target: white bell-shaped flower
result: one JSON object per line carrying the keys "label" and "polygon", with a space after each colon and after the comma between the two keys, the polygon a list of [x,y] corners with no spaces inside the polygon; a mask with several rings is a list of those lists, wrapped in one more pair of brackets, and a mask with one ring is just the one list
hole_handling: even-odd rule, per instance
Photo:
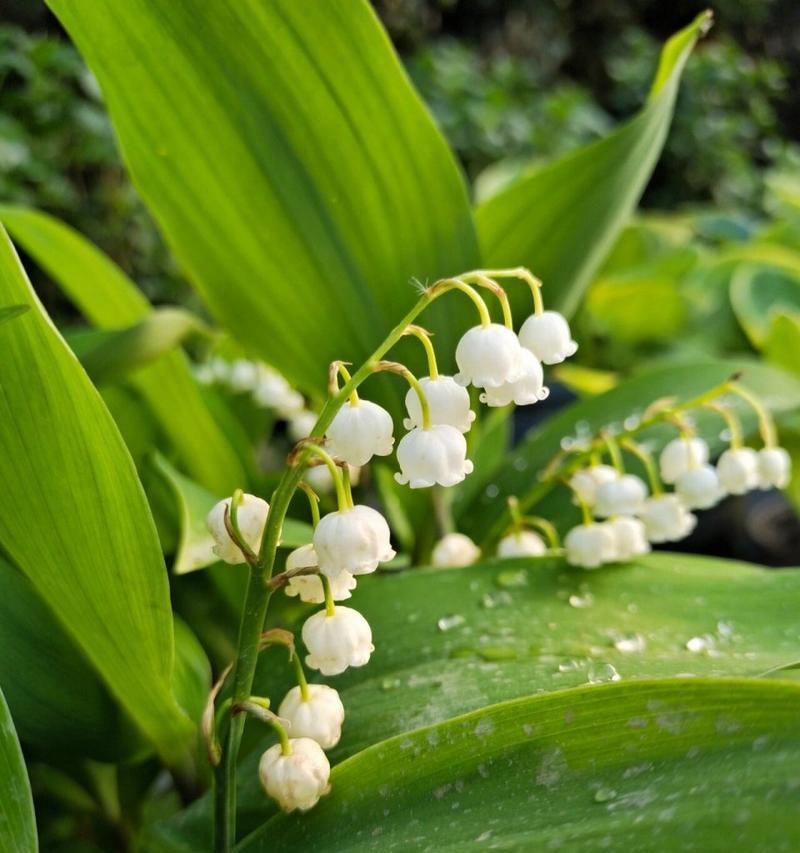
{"label": "white bell-shaped flower", "polygon": [[501,539],[497,547],[497,557],[501,559],[530,556],[535,557],[546,555],[547,546],[543,539],[535,532],[526,530],[512,532]]}
{"label": "white bell-shaped flower", "polygon": [[395,480],[401,484],[409,484],[411,489],[431,487],[436,484],[449,487],[463,481],[473,469],[473,463],[466,458],[467,447],[464,435],[453,426],[438,424],[426,429],[413,429],[402,438],[397,449],[397,458],[401,471],[395,474]]}
{"label": "white bell-shaped flower", "polygon": [[303,396],[293,388],[283,376],[273,368],[261,363],[257,368],[258,374],[256,383],[252,393],[254,402],[261,407],[273,410],[284,418],[291,418],[302,412],[305,406],[305,402]]}
{"label": "white bell-shaped flower", "polygon": [[722,454],[717,463],[717,471],[722,488],[729,494],[740,495],[759,487],[760,477],[759,454],[750,447],[730,448]]}
{"label": "white bell-shaped flower", "polygon": [[689,438],[681,437],[673,440],[666,444],[659,457],[659,463],[661,479],[666,483],[673,484],[684,474],[688,471],[706,464],[709,457],[709,449],[707,444],[703,439],[695,437]]}
{"label": "white bell-shaped flower", "polygon": [[345,710],[337,691],[329,686],[318,684],[307,684],[307,698],[303,699],[301,688],[296,686],[289,690],[278,709],[278,716],[287,723],[288,734],[294,738],[310,738],[315,741],[324,749],[331,749],[339,742],[345,714]]}
{"label": "white bell-shaped flower", "polygon": [[567,321],[560,313],[548,310],[540,314],[533,314],[526,319],[521,328],[519,338],[522,346],[529,350],[543,363],[549,365],[560,363],[570,356],[574,355],[578,348],[578,344],[572,339],[570,329]]}
{"label": "white bell-shaped flower", "polygon": [[648,494],[647,486],[639,477],[629,474],[625,474],[612,481],[606,482],[598,487],[594,507],[595,514],[600,517],[608,517],[620,515],[636,515],[640,510]]}
{"label": "white bell-shaped flower", "polygon": [[392,418],[388,411],[371,401],[361,399],[355,402],[347,401],[337,413],[327,430],[329,452],[352,465],[360,466],[366,464],[375,455],[382,456],[391,455],[394,443]]}
{"label": "white bell-shaped flower", "polygon": [[647,538],[644,523],[637,518],[622,516],[608,522],[615,537],[616,549],[616,561],[627,561],[650,552],[651,548]]}
{"label": "white bell-shaped flower", "polygon": [[514,382],[508,382],[496,387],[488,387],[480,395],[480,401],[492,407],[501,407],[513,403],[520,406],[532,404],[545,399],[549,396],[549,389],[543,384],[544,376],[541,364],[535,356],[528,349],[522,349],[522,358],[524,371],[522,376]]}
{"label": "white bell-shaped flower", "polygon": [[570,487],[576,494],[572,501],[577,504],[581,500],[590,508],[594,507],[598,488],[605,483],[611,482],[619,479],[620,474],[614,467],[603,464],[597,464],[575,472],[570,479]]}
{"label": "white bell-shaped flower", "polygon": [[462,533],[454,532],[445,535],[437,542],[432,551],[431,564],[438,567],[462,567],[470,565],[476,562],[480,555],[480,550],[471,538]]}
{"label": "white bell-shaped flower", "polygon": [[228,383],[231,389],[236,392],[240,392],[251,391],[255,388],[258,381],[258,369],[256,363],[243,359],[238,359],[231,364],[228,375]]}
{"label": "white bell-shaped flower", "polygon": [[306,620],[302,629],[302,639],[309,653],[306,657],[306,663],[310,668],[319,670],[324,676],[338,675],[349,667],[358,667],[367,664],[373,649],[371,629],[368,622],[359,612],[345,606],[337,606],[331,616],[324,610],[319,611]]}
{"label": "white bell-shaped flower", "polygon": [[292,752],[288,755],[283,755],[281,744],[275,744],[264,752],[259,762],[259,776],[266,793],[277,801],[283,812],[291,812],[295,810],[308,811],[329,791],[330,765],[321,746],[311,738],[301,737],[288,740]]}
{"label": "white bell-shaped flower", "polygon": [[[320,604],[325,601],[323,582],[318,574],[301,574],[290,578],[285,587],[285,594],[291,597],[298,596],[303,602]],[[318,559],[313,544],[307,544],[292,551],[287,558],[285,568],[286,572],[304,569],[313,569],[318,568]],[[334,602],[351,598],[351,591],[356,588],[357,582],[354,576],[346,571],[341,571],[336,577],[330,580],[331,591]]]}
{"label": "white bell-shaped flower", "polygon": [[[249,494],[244,494],[241,502],[237,509],[237,519],[239,530],[244,540],[253,552],[258,554],[269,510],[269,504],[259,497]],[[227,498],[218,502],[208,514],[206,522],[210,534],[214,541],[213,551],[220,560],[230,564],[241,564],[246,562],[244,554],[231,538],[225,525],[225,510],[230,508],[231,498]]]}
{"label": "white bell-shaped flower", "polygon": [[567,562],[572,565],[590,569],[596,568],[605,563],[612,562],[616,559],[617,555],[616,537],[610,524],[606,522],[579,525],[571,529],[567,534],[564,540]]}
{"label": "white bell-shaped flower", "polygon": [[313,543],[321,572],[333,580],[343,571],[356,575],[372,573],[379,564],[394,559],[395,553],[390,544],[390,530],[384,517],[371,507],[357,505],[352,508],[329,513],[321,519],[314,532]]}
{"label": "white bell-shaped flower", "polygon": [[759,474],[759,484],[762,489],[776,488],[783,489],[788,487],[791,477],[792,464],[790,454],[782,447],[765,447],[758,452]]}
{"label": "white bell-shaped flower", "polygon": [[639,517],[645,525],[645,529],[648,540],[653,543],[660,543],[678,541],[689,535],[694,529],[697,523],[697,518],[689,512],[676,494],[664,494],[648,498],[639,513]]}
{"label": "white bell-shaped flower", "polygon": [[701,509],[707,509],[717,504],[725,494],[724,490],[721,486],[717,470],[709,464],[705,464],[686,472],[677,479],[674,486],[676,493],[685,507],[690,510]]}
{"label": "white bell-shaped flower", "polygon": [[[455,381],[453,377],[441,375],[435,378],[425,377],[420,379],[419,383],[424,393],[429,407],[431,424],[436,425],[442,424],[451,426],[463,433],[468,432],[476,416],[470,408],[470,398],[467,389]],[[422,413],[418,393],[411,387],[404,398],[409,417],[403,420],[405,428],[409,430],[415,427],[421,428],[423,424]]]}
{"label": "white bell-shaped flower", "polygon": [[517,381],[523,374],[524,370],[522,348],[516,335],[512,330],[498,324],[493,323],[485,326],[477,326],[470,329],[461,337],[456,349],[456,361],[460,371],[454,378],[460,384],[465,386],[471,384],[480,388],[498,387],[506,383]]}

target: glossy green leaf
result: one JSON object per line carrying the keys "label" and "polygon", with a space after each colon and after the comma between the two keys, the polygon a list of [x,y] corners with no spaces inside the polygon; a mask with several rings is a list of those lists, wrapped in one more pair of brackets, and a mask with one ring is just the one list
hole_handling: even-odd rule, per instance
{"label": "glossy green leaf", "polygon": [[[797,660],[796,600],[800,589],[800,570],[770,571],[740,563],[663,553],[629,564],[588,572],[569,568],[559,559],[498,561],[461,569],[422,569],[361,579],[351,602],[371,623],[376,649],[368,665],[327,680],[340,691],[347,713],[342,741],[330,755],[336,762],[381,740],[499,702],[543,691],[561,691],[594,682],[676,676],[755,676]],[[157,831],[165,850],[202,849],[209,832],[208,801],[202,801],[181,817],[164,823]],[[245,833],[260,825],[268,808],[256,777],[257,750],[243,761],[239,777],[240,825]],[[267,651],[259,668],[258,693],[279,701],[292,679],[283,656]]]}
{"label": "glossy green leaf", "polygon": [[31,790],[25,765],[12,718],[2,692],[0,690],[0,848],[6,853],[34,853],[38,851],[37,834]]}
{"label": "glossy green leaf", "polygon": [[[409,82],[367,0],[334,0],[313,5],[284,0],[206,4],[199,16],[195,0],[120,2],[116,0],[50,0],[50,5],[97,76],[134,181],[160,223],[176,255],[213,313],[240,341],[306,389],[322,390],[326,376],[322,367],[335,358],[361,362],[416,299],[411,278],[425,281],[474,267],[478,264],[477,243],[463,181],[452,155]],[[455,332],[451,324],[441,324],[444,351]],[[469,310],[457,297],[451,310]]]}
{"label": "glossy green leaf", "polygon": [[181,309],[171,308],[159,308],[148,314],[142,321],[126,328],[117,330],[90,329],[67,337],[68,342],[95,383],[110,382],[152,362],[180,346],[185,339],[204,330],[204,325],[195,316]]}
{"label": "glossy green leaf", "polygon": [[7,701],[17,722],[17,728],[22,741],[47,756],[76,755],[102,761],[114,761],[129,757],[143,746],[141,737],[113,699],[97,673],[69,635],[38,596],[31,582],[18,570],[0,558],[0,646],[4,650],[0,660],[0,682],[4,687]]}
{"label": "glossy green leaf", "polygon": [[766,337],[764,341],[763,353],[767,360],[795,374],[800,373],[800,315],[777,314],[773,317]]}
{"label": "glossy green leaf", "polygon": [[237,848],[242,853],[313,849],[329,851],[362,850],[568,849],[572,851],[629,850],[716,850],[722,845],[737,850],[792,849],[800,845],[800,830],[795,813],[800,724],[796,711],[800,693],[798,684],[669,680],[591,688],[504,703],[376,745],[336,768],[331,777],[333,792],[307,815],[276,816]]}
{"label": "glossy green leaf", "polygon": [[750,265],[744,265],[738,269],[731,282],[730,298],[736,316],[754,348],[760,349],[763,345],[773,318],[779,314],[786,314],[800,319],[800,276],[780,269]]}
{"label": "glossy green leaf", "polygon": [[[174,573],[180,575],[210,566],[219,561],[212,549],[214,544],[206,526],[206,519],[211,509],[220,499],[180,473],[161,456],[156,456],[155,461],[156,468],[172,489],[180,517],[180,538],[172,569]],[[312,526],[294,519],[286,518],[280,543],[283,547],[294,548],[310,542],[312,537]]]}
{"label": "glossy green leaf", "polygon": [[0,544],[80,647],[134,721],[168,760],[181,755],[193,728],[172,695],[173,646],[172,623],[167,578],[155,528],[130,455],[107,409],[72,353],[67,348],[37,300],[5,232],[0,229],[0,302],[27,304],[33,309],[0,329],[0,478],[5,490],[0,509]]}
{"label": "glossy green leaf", "polygon": [[[708,28],[712,16],[707,11],[666,43],[648,101],[639,114],[612,134],[524,177],[479,206],[476,213],[483,264],[494,267],[526,265],[543,279],[546,304],[570,315],[576,308],[583,291],[635,207],[649,179],[666,138],[683,68],[698,37]],[[514,303],[529,310],[529,296],[520,289],[515,293]]]}
{"label": "glossy green leaf", "polygon": [[[101,329],[119,330],[144,322],[152,310],[146,298],[116,264],[75,231],[47,214],[24,208],[0,206],[0,218],[23,249],[49,274],[92,324]],[[245,470],[223,429],[214,420],[191,373],[188,361],[182,352],[171,352],[136,373],[131,379],[148,403],[190,474],[209,488],[229,493],[247,483]]]}
{"label": "glossy green leaf", "polygon": [[[458,517],[458,526],[479,541],[498,537],[508,520],[503,504],[494,499],[496,494],[519,496],[521,500],[540,491],[539,475],[561,449],[562,439],[597,431],[605,426],[621,426],[626,419],[639,417],[649,404],[662,397],[676,397],[681,400],[687,400],[710,389],[741,370],[743,384],[755,392],[777,416],[800,407],[800,383],[797,378],[777,368],[746,360],[709,360],[691,361],[652,367],[618,384],[608,392],[570,405],[524,438],[504,460],[491,479],[491,489],[486,489]],[[574,508],[565,488],[557,487],[536,505],[536,512],[553,520],[574,519]],[[698,427],[715,450],[722,446],[719,438],[722,422],[717,415],[700,411],[697,415]],[[641,435],[656,449],[675,434],[674,428],[657,427]],[[739,411],[748,432],[755,427],[755,420],[749,408],[741,407]]]}
{"label": "glossy green leaf", "polygon": [[23,314],[28,310],[28,306],[24,305],[14,305],[8,306],[0,307],[0,324],[13,319]]}

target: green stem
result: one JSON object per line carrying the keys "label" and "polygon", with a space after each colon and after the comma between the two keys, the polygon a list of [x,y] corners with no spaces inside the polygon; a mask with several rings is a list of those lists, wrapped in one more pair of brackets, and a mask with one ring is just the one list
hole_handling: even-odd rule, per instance
{"label": "green stem", "polygon": [[[340,361],[336,363],[336,371],[342,376],[346,383],[350,382],[352,378],[344,363]],[[356,406],[359,402],[359,396],[357,392],[354,388],[349,397],[350,404]]]}
{"label": "green stem", "polygon": [[559,550],[561,546],[560,538],[554,525],[548,520],[544,518],[536,516],[524,516],[522,522],[538,530],[543,533],[551,550]]}
{"label": "green stem", "polygon": [[523,519],[518,498],[515,496],[510,496],[507,501],[509,513],[511,520],[511,528],[514,533],[520,533],[523,528]]}
{"label": "green stem", "polygon": [[639,459],[643,465],[647,474],[652,494],[655,496],[661,495],[665,492],[652,454],[642,446],[632,440],[626,440],[621,446],[625,450]]}
{"label": "green stem", "polygon": [[347,508],[350,509],[354,508],[354,502],[352,492],[352,488],[349,465],[345,463],[341,470],[342,472],[342,478],[347,504]]}
{"label": "green stem", "polygon": [[411,324],[407,328],[405,334],[416,337],[423,345],[426,355],[428,367],[429,378],[434,379],[438,378],[439,374],[437,361],[434,348],[430,339],[430,333],[419,326]]}
{"label": "green stem", "polygon": [[382,361],[374,365],[374,372],[390,372],[402,376],[416,393],[420,404],[422,419],[422,428],[428,431],[431,427],[430,407],[427,398],[421,385],[412,372],[403,363]]}
{"label": "green stem", "polygon": [[308,683],[305,675],[300,656],[296,651],[290,649],[290,657],[294,665],[297,682],[300,689],[301,696],[303,701],[308,701],[309,697]]}
{"label": "green stem", "polygon": [[708,403],[705,408],[715,412],[723,418],[730,433],[730,447],[734,449],[741,448],[744,444],[741,424],[737,416],[732,407],[717,403]]}
{"label": "green stem", "polygon": [[768,410],[758,398],[748,390],[736,382],[729,382],[729,390],[738,396],[750,405],[757,414],[760,434],[765,447],[775,447],[777,444],[777,434],[774,422],[771,415]]}
{"label": "green stem", "polygon": [[607,449],[613,466],[621,476],[625,474],[625,470],[623,461],[619,446],[616,440],[608,433],[603,433],[602,438],[604,444]]}
{"label": "green stem", "polygon": [[474,303],[479,313],[481,325],[485,327],[491,325],[491,317],[486,303],[476,291],[462,280],[457,279],[445,279],[435,284],[428,293],[433,293],[434,298],[444,293],[454,289],[459,290],[467,295]]}
{"label": "green stem", "polygon": [[478,270],[469,273],[462,277],[465,281],[480,276],[490,278],[516,278],[522,281],[528,285],[531,291],[534,305],[534,313],[538,315],[543,313],[544,309],[541,293],[542,282],[526,268],[522,267],[516,267],[518,268]]}
{"label": "green stem", "polygon": [[312,518],[312,525],[315,529],[320,520],[319,497],[312,487],[304,481],[302,481],[298,484],[298,488],[304,492],[308,498],[310,510]]}
{"label": "green stem", "polygon": [[309,442],[305,447],[306,451],[321,458],[330,471],[334,484],[337,496],[337,502],[339,510],[343,511],[349,508],[352,504],[351,500],[348,502],[348,497],[339,468],[331,456],[323,449],[318,445]]}
{"label": "green stem", "polygon": [[327,616],[331,617],[335,615],[335,603],[333,598],[330,580],[324,573],[320,575],[322,581],[325,598],[325,603]]}

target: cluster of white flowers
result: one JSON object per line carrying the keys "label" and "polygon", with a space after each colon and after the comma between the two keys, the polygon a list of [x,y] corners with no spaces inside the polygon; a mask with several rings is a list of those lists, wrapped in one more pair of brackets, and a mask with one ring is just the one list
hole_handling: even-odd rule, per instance
{"label": "cluster of white flowers", "polygon": [[693,511],[711,508],[727,495],[741,495],[753,489],[783,488],[788,484],[791,471],[791,460],[786,450],[780,447],[765,447],[759,451],[746,447],[732,447],[723,452],[715,466],[709,464],[709,446],[699,437],[682,436],[669,442],[659,456],[660,480],[673,487],[674,492],[649,494],[647,486],[640,478],[604,464],[593,465],[572,474],[570,485],[578,501],[603,522],[587,521],[569,531],[564,540],[567,562],[586,568],[596,568],[605,563],[628,560],[649,551],[651,544],[677,541],[689,535],[698,523]]}

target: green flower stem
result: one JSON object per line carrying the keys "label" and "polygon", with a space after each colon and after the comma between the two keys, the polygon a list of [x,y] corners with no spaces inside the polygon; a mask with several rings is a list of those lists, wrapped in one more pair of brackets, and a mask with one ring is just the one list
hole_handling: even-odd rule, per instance
{"label": "green flower stem", "polygon": [[422,342],[426,355],[428,367],[428,374],[431,379],[436,379],[439,375],[438,366],[434,348],[430,339],[430,333],[426,330],[419,326],[412,324],[407,327],[404,334],[415,337]]}
{"label": "green flower stem", "polygon": [[601,437],[604,444],[608,452],[613,466],[620,475],[625,475],[625,470],[624,465],[618,442],[611,434],[604,432]]}
{"label": "green flower stem", "polygon": [[342,467],[341,471],[345,494],[347,502],[347,508],[350,509],[354,508],[354,502],[352,492],[352,488],[349,465],[345,463]]}
{"label": "green flower stem", "polygon": [[327,466],[331,474],[334,484],[337,496],[337,503],[339,511],[344,511],[352,506],[352,498],[348,499],[347,489],[345,488],[340,470],[333,458],[323,449],[319,445],[309,442],[305,448],[308,453],[318,456]]}
{"label": "green flower stem", "polygon": [[733,408],[716,402],[706,403],[705,408],[716,413],[723,418],[730,433],[730,447],[733,449],[741,448],[744,444],[741,424]]}
{"label": "green flower stem", "polygon": [[292,755],[292,747],[286,730],[278,718],[269,708],[269,701],[256,697],[251,697],[238,703],[233,707],[237,716],[245,720],[245,713],[271,726],[278,735],[281,748],[282,756]]}
{"label": "green flower stem", "polygon": [[485,327],[491,325],[491,317],[487,305],[480,295],[469,285],[458,277],[451,279],[444,279],[434,284],[428,292],[433,294],[434,298],[444,293],[454,289],[459,290],[467,295],[474,303],[479,313],[481,325]]}
{"label": "green flower stem", "polygon": [[522,267],[500,270],[477,270],[469,273],[461,277],[465,280],[469,280],[475,277],[480,276],[488,278],[516,278],[524,282],[529,286],[533,298],[534,308],[534,313],[538,315],[543,314],[544,308],[541,293],[542,282],[526,268]]}
{"label": "green flower stem", "polygon": [[479,286],[489,290],[496,296],[501,305],[503,315],[504,325],[508,328],[513,330],[513,318],[508,297],[506,291],[494,280],[482,274],[476,273],[473,278],[473,282]]}
{"label": "green flower stem", "polygon": [[406,366],[397,362],[381,361],[375,364],[373,368],[375,372],[390,372],[398,374],[404,378],[415,392],[418,398],[420,404],[422,417],[422,428],[428,431],[431,427],[430,407],[427,398],[421,385],[415,376]]}
{"label": "green flower stem", "polygon": [[[351,382],[352,378],[344,362],[338,361],[334,363],[338,374],[342,376],[346,384]],[[349,401],[351,405],[358,405],[359,401],[359,396],[355,387],[349,396]]]}
{"label": "green flower stem", "polygon": [[312,518],[312,526],[314,529],[318,525],[320,520],[319,501],[319,496],[307,482],[302,481],[298,484],[298,488],[306,494],[308,498],[310,510]]}
{"label": "green flower stem", "polygon": [[738,396],[750,405],[753,409],[758,417],[759,430],[764,445],[769,448],[777,446],[777,433],[773,418],[768,410],[758,398],[748,390],[735,381],[729,383],[729,390]]}
{"label": "green flower stem", "polygon": [[523,516],[523,523],[536,529],[543,533],[548,543],[549,548],[554,551],[560,550],[561,544],[559,535],[554,525],[547,519],[537,516]]}
{"label": "green flower stem", "polygon": [[320,574],[323,586],[325,598],[325,603],[327,616],[331,617],[335,615],[335,603],[333,598],[330,580],[325,574]]}
{"label": "green flower stem", "polygon": [[308,684],[299,654],[293,649],[289,650],[291,660],[294,665],[297,683],[300,689],[301,697],[304,702],[309,700],[309,695]]}
{"label": "green flower stem", "polygon": [[523,520],[518,498],[515,496],[510,496],[507,501],[509,513],[511,520],[511,529],[513,533],[518,534],[523,530]]}
{"label": "green flower stem", "polygon": [[653,456],[646,448],[632,440],[625,440],[621,445],[622,449],[630,453],[639,459],[643,465],[647,474],[650,486],[651,492],[654,496],[663,495],[664,489]]}

